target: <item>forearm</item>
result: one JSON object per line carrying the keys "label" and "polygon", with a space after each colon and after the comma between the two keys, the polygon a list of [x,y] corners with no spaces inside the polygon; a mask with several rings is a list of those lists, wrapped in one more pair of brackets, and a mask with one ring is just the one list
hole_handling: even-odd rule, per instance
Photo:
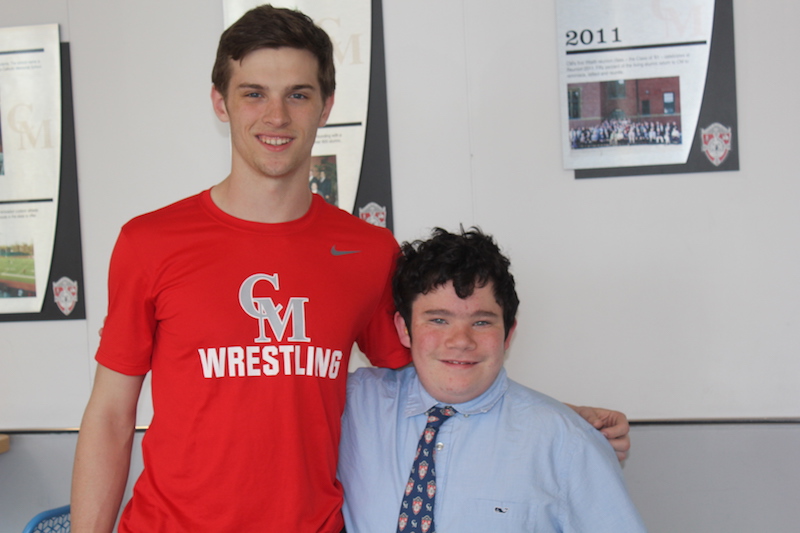
{"label": "forearm", "polygon": [[94,387],[82,421],[77,446],[72,480],[71,509],[72,530],[78,533],[110,533],[114,526],[127,482],[136,416],[136,404],[144,376],[124,376],[98,364]]}
{"label": "forearm", "polygon": [[108,533],[113,530],[127,481],[134,429],[132,420],[128,427],[124,427],[117,421],[110,425],[87,410],[81,428],[78,441],[73,472],[71,499],[71,516],[72,530],[77,533],[94,532]]}

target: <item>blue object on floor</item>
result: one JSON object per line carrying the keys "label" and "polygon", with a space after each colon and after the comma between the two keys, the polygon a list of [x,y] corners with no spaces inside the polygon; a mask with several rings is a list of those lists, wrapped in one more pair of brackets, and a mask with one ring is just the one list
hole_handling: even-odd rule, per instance
{"label": "blue object on floor", "polygon": [[41,512],[30,520],[23,531],[23,533],[70,533],[70,505],[61,507]]}

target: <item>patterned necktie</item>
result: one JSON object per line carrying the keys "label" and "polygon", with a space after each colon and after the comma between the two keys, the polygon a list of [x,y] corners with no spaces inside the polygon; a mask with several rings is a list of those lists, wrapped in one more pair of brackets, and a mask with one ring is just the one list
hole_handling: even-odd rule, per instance
{"label": "patterned necktie", "polygon": [[433,407],[427,413],[427,424],[420,439],[409,479],[406,486],[398,520],[397,533],[435,533],[433,513],[436,488],[434,460],[434,452],[435,440],[439,427],[456,412],[451,406],[441,407]]}

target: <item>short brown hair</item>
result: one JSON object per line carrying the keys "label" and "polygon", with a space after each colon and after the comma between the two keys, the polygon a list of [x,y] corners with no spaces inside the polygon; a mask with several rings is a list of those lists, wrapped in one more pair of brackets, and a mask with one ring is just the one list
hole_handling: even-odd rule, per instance
{"label": "short brown hair", "polygon": [[335,88],[335,68],[333,62],[333,45],[327,33],[319,27],[307,16],[299,11],[282,8],[276,8],[270,5],[262,5],[250,10],[226,30],[221,35],[216,58],[212,73],[212,81],[217,90],[225,97],[231,77],[230,61],[240,61],[248,54],[258,49],[287,47],[310,51],[318,60],[318,79],[323,100],[334,94]]}

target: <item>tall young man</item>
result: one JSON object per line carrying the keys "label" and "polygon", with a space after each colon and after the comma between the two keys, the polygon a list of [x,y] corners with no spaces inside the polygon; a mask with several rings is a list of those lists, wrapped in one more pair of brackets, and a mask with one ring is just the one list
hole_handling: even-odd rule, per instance
{"label": "tall young man", "polygon": [[[312,194],[307,183],[316,129],[325,124],[333,104],[335,83],[331,40],[308,17],[298,12],[263,6],[250,11],[222,34],[213,73],[212,103],[217,116],[230,126],[232,149],[231,174],[211,189],[131,221],[123,227],[112,257],[109,278],[109,311],[97,358],[98,366],[94,387],[82,422],[73,477],[72,506],[74,531],[111,531],[127,480],[137,401],[145,373],[151,372],[154,416],[143,442],[144,470],[120,519],[120,531],[284,531],[338,533],[342,528],[342,489],[335,475],[350,347],[356,341],[374,365],[397,369],[411,359],[394,332],[390,281],[398,246],[389,232],[366,224]],[[607,423],[623,453],[627,446],[627,424]]]}
{"label": "tall young man", "polygon": [[333,104],[334,78],[331,43],[326,34],[301,13],[264,6],[249,12],[222,35],[213,75],[212,103],[217,116],[230,125],[232,148],[231,175],[210,190],[134,220],[124,226],[113,254],[109,278],[109,312],[97,357],[99,364],[94,388],[83,422],[76,459],[73,496],[73,527],[79,531],[112,529],[126,482],[137,401],[144,374],[151,370],[154,416],[143,443],[144,470],[121,517],[120,531],[341,531],[341,489],[335,477],[348,360],[352,344],[357,341],[375,365],[398,367],[409,362],[391,327],[392,302],[389,282],[397,246],[389,231],[375,228],[332,206],[308,190],[311,151],[317,128],[324,125]]}

